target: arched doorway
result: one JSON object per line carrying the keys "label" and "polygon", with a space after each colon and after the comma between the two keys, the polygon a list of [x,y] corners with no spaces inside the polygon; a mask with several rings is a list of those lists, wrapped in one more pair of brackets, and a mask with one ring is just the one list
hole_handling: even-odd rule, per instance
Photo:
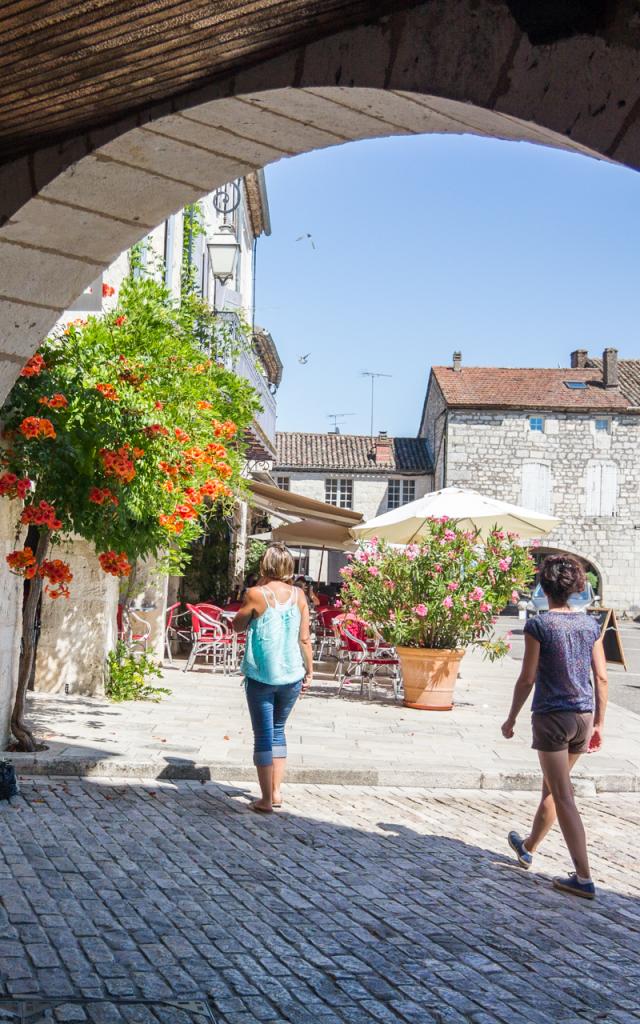
{"label": "arched doorway", "polygon": [[596,595],[600,598],[600,602],[604,604],[605,592],[603,571],[597,562],[590,557],[579,552],[557,547],[540,546],[531,550],[537,570],[547,556],[563,554],[572,556],[581,564]]}
{"label": "arched doorway", "polygon": [[[229,180],[284,157],[357,139],[412,133],[470,133],[560,147],[640,167],[640,86],[636,73],[638,38],[620,4],[590,4],[590,17],[534,14],[536,5],[491,0],[434,0],[415,4],[334,4],[330,16],[317,5],[304,5],[308,23],[275,14],[267,26],[250,3],[243,22],[230,21],[245,40],[206,38],[207,26],[178,20],[172,45],[182,53],[176,63],[159,64],[153,50],[157,37],[132,27],[136,58],[111,74],[81,47],[74,60],[56,64],[57,50],[29,82],[29,96],[6,108],[0,136],[7,162],[0,169],[0,259],[3,268],[0,301],[0,401],[4,399],[20,369],[61,313],[113,258],[173,212]],[[50,128],[41,113],[44,101],[50,103]],[[29,30],[25,27],[17,53],[23,53]],[[51,140],[48,148],[37,148],[36,138]]]}

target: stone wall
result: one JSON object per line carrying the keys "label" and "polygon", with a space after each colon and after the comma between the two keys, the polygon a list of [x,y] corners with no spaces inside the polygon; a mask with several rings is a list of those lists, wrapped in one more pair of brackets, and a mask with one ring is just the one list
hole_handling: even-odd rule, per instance
{"label": "stone wall", "polygon": [[[523,504],[523,465],[534,463],[547,467],[550,484],[549,511],[561,520],[560,527],[544,538],[544,545],[574,552],[591,561],[601,571],[604,604],[621,610],[640,605],[640,468],[638,462],[640,447],[640,416],[626,415],[610,417],[610,432],[596,431],[594,415],[549,413],[544,416],[544,432],[531,432],[527,415],[520,412],[469,411],[450,410],[447,443],[447,484],[472,487],[483,493],[519,504]],[[587,478],[589,467],[604,463],[617,466],[617,487],[615,515],[589,515],[587,504]]]}
{"label": "stone wall", "polygon": [[19,511],[17,503],[3,499],[0,503],[0,751],[5,749],[9,738],[9,726],[17,677],[21,632],[22,597],[23,583],[22,578],[10,573],[4,557],[16,548],[16,527]]}
{"label": "stone wall", "polygon": [[103,692],[105,660],[108,652],[114,645],[116,636],[116,620],[119,586],[117,579],[104,573],[99,564],[93,546],[82,540],[76,539],[54,554],[67,560],[74,576],[69,599],[52,600],[44,596],[42,604],[42,625],[36,664],[35,689],[53,692],[65,692],[95,695]]}
{"label": "stone wall", "polygon": [[426,438],[434,468],[433,481],[433,489],[438,490],[446,486],[445,478],[446,470],[446,404],[439,386],[432,375],[429,380],[421,424],[419,431],[419,437]]}

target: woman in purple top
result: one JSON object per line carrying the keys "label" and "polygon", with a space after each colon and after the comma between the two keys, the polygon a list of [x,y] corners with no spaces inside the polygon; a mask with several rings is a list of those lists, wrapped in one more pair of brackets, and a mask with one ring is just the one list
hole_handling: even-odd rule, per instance
{"label": "woman in purple top", "polygon": [[[594,899],[595,889],[590,873],[584,828],[574,800],[569,774],[582,753],[599,749],[602,741],[608,687],[605,656],[597,620],[582,612],[573,612],[567,604],[569,596],[585,588],[585,574],[579,563],[569,556],[551,556],[545,560],[540,573],[540,584],[548,599],[549,611],[527,621],[525,628],[525,651],[521,673],[516,684],[509,716],[501,728],[505,738],[512,738],[517,717],[535,684],[532,708],[533,748],[537,750],[544,778],[541,799],[529,835],[524,840],[515,832],[509,832],[508,841],[522,867],[530,868],[533,855],[557,818],[576,870],[567,878],[554,878],[554,887],[588,899]],[[592,670],[595,683],[595,695],[590,676]]]}

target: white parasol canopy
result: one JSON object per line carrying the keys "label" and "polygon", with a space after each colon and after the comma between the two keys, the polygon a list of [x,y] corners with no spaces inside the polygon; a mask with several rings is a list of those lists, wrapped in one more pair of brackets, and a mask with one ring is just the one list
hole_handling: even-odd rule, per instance
{"label": "white parasol canopy", "polygon": [[482,536],[486,536],[493,527],[516,533],[523,539],[533,539],[548,533],[560,524],[560,520],[552,516],[486,496],[470,489],[458,487],[449,487],[428,494],[416,500],[378,516],[363,524],[351,527],[352,535],[358,539],[369,539],[375,536],[396,544],[409,544],[427,532],[425,528],[428,519],[446,516],[464,529],[479,529]]}

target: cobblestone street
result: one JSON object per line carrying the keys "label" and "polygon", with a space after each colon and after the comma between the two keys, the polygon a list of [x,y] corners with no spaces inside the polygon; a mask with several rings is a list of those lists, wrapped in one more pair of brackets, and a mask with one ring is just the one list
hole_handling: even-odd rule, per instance
{"label": "cobblestone street", "polygon": [[[599,898],[593,905],[551,891],[549,877],[570,867],[556,832],[530,875],[513,865],[504,840],[509,827],[524,828],[536,802],[533,793],[469,793],[386,788],[291,786],[285,791],[286,810],[267,818],[247,812],[248,788],[243,784],[46,780],[23,780],[21,796],[10,806],[0,805],[0,979],[6,995],[169,998],[207,995],[218,1024],[253,1024],[257,1021],[307,1024],[394,1024],[605,1021],[617,1024],[640,1020],[640,883],[634,859],[640,836],[640,806],[637,794],[603,795],[580,800],[588,825]],[[59,1020],[144,1020],[112,1006],[89,1019],[77,1005]]]}

